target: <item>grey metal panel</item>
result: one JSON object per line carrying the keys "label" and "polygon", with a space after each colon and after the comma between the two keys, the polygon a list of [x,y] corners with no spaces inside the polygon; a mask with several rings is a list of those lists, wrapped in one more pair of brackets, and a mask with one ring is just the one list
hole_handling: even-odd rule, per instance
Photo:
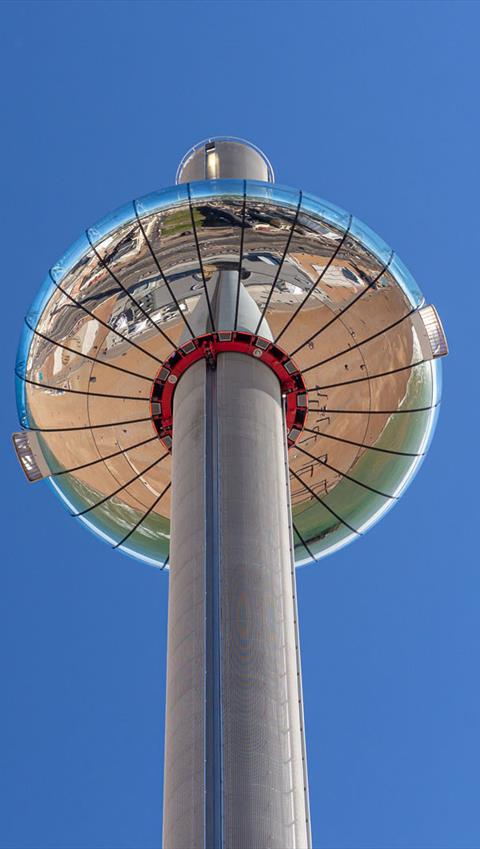
{"label": "grey metal panel", "polygon": [[180,382],[175,395],[175,433],[173,443],[172,470],[173,498],[168,623],[165,767],[163,849],[201,849],[204,845],[204,685],[205,651],[204,643],[205,609],[204,564],[205,556],[204,535],[205,501],[204,497],[205,425],[204,403],[205,363],[200,361],[191,367]]}
{"label": "grey metal panel", "polygon": [[272,181],[273,177],[271,166],[263,153],[258,149],[249,143],[241,140],[216,138],[200,144],[187,153],[180,164],[176,178],[176,183],[181,183],[209,179],[252,179],[264,181]]}
{"label": "grey metal panel", "polygon": [[302,758],[302,745],[298,706],[299,699],[291,573],[291,558],[280,386],[274,374],[263,364],[239,354],[231,353],[219,355],[217,373],[219,456],[220,479],[219,484],[222,627],[222,683],[224,845],[230,849],[250,847],[275,847],[279,849],[305,849],[308,845]]}
{"label": "grey metal panel", "polygon": [[164,849],[260,849],[306,849],[309,845],[302,752],[302,737],[292,574],[292,553],[289,526],[287,477],[280,387],[276,376],[264,364],[239,353],[220,354],[216,371],[206,373],[204,362],[193,365],[179,381],[174,400],[175,421],[172,466],[173,496],[168,649],[164,821]]}
{"label": "grey metal panel", "polygon": [[223,353],[218,356],[216,370],[207,372],[203,361],[192,366],[178,383],[174,399],[173,494],[167,683],[167,711],[164,819],[164,849],[309,849],[303,755],[294,594],[281,388],[275,374],[261,362],[237,353]]}

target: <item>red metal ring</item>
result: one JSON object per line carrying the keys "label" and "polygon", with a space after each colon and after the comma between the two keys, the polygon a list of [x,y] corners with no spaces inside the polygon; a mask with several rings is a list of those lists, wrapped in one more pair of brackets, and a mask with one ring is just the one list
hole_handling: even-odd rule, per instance
{"label": "red metal ring", "polygon": [[219,353],[232,351],[254,357],[269,366],[278,377],[285,402],[288,445],[290,447],[296,442],[302,431],[307,411],[307,396],[305,384],[300,371],[287,353],[270,341],[260,336],[242,331],[219,331],[191,339],[173,353],[158,372],[154,381],[150,400],[152,421],[161,440],[167,449],[171,451],[173,420],[173,396],[177,382],[184,372],[195,362],[203,358],[211,367],[215,367],[216,358]]}

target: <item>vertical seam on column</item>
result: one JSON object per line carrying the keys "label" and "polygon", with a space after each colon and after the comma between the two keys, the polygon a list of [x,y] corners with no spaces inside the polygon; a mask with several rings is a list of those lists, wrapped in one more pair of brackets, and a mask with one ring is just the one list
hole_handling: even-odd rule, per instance
{"label": "vertical seam on column", "polygon": [[215,507],[216,525],[215,529],[217,577],[216,588],[216,601],[217,609],[216,613],[217,635],[217,698],[218,752],[219,792],[218,806],[219,810],[219,837],[221,849],[224,847],[224,774],[223,751],[223,708],[222,675],[223,664],[222,655],[222,607],[221,598],[222,574],[221,551],[221,516],[220,509],[221,501],[220,488],[221,484],[220,471],[218,459],[220,451],[219,438],[218,399],[218,381],[216,377],[215,382],[215,425],[214,430],[216,461],[216,473],[212,483],[215,501]]}
{"label": "vertical seam on column", "polygon": [[207,655],[208,645],[208,609],[207,600],[208,596],[207,549],[207,477],[207,461],[209,456],[207,422],[208,418],[206,367],[205,363],[203,404],[204,422],[204,479],[203,483],[204,489],[204,507],[205,511],[204,528],[204,565],[203,570],[204,592],[204,613],[203,654],[204,662],[203,677],[204,699],[203,732],[203,745],[204,765],[203,776],[204,780],[203,789],[203,845],[202,849],[206,849],[207,845],[208,818],[207,814],[208,794],[207,796],[209,762],[207,756],[208,722],[208,712],[207,667],[208,659]]}
{"label": "vertical seam on column", "polygon": [[308,849],[312,847],[311,823],[310,814],[308,778],[305,737],[305,728],[303,704],[303,691],[299,636],[298,613],[295,570],[295,558],[292,522],[290,484],[290,476],[288,458],[288,447],[284,405],[282,405],[282,420],[285,470],[287,494],[287,506],[289,533],[289,540],[291,559],[292,596],[294,613],[295,647],[298,677],[298,690],[299,702],[298,706],[301,737],[302,765],[304,784],[304,790],[306,825]]}
{"label": "vertical seam on column", "polygon": [[221,673],[220,573],[219,541],[218,454],[217,393],[216,371],[207,365],[205,377],[206,415],[205,435],[206,471],[205,477],[206,499],[206,543],[205,547],[206,605],[206,767],[205,849],[223,849],[223,797]]}

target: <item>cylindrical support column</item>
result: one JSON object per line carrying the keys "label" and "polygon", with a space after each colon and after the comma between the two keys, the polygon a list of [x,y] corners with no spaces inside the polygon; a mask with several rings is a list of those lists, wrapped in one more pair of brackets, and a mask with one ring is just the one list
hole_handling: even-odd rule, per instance
{"label": "cylindrical support column", "polygon": [[202,362],[195,363],[179,381],[174,398],[172,477],[173,492],[168,639],[166,740],[163,849],[306,849],[310,846],[295,598],[282,402],[278,378],[264,363],[239,353],[220,353],[215,371]]}

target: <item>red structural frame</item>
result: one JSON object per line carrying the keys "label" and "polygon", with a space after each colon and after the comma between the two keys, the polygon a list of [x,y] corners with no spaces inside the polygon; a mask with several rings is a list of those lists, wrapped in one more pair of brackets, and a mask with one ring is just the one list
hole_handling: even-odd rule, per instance
{"label": "red structural frame", "polygon": [[205,359],[209,367],[215,368],[217,355],[224,352],[235,352],[254,357],[267,365],[278,376],[285,405],[288,446],[292,446],[301,434],[307,411],[307,393],[302,375],[289,355],[276,345],[263,337],[242,331],[218,331],[191,339],[177,350],[167,359],[154,380],[150,401],[152,421],[160,438],[167,449],[171,451],[173,422],[173,398],[176,385],[179,379],[191,365],[201,359]]}

